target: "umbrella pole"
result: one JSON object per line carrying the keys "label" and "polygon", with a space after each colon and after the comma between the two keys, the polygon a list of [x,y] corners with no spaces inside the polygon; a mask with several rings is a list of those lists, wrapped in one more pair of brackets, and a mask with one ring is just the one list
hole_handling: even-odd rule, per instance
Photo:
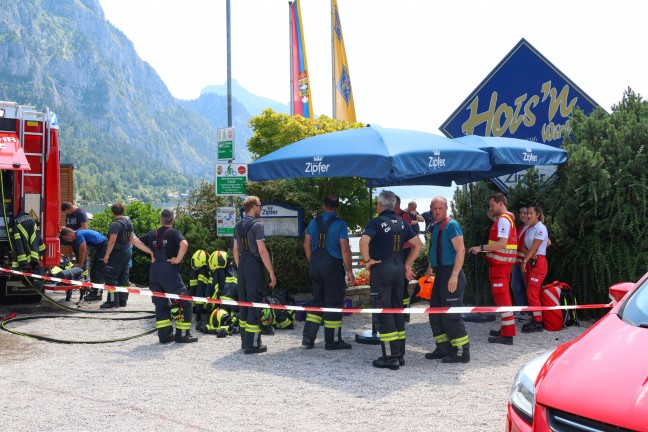
{"label": "umbrella pole", "polygon": [[369,219],[372,219],[373,217],[373,199],[372,201],[373,188],[371,187],[369,187]]}
{"label": "umbrella pole", "polygon": [[[470,183],[469,188],[471,208],[472,215],[471,216],[471,221],[472,243],[473,245],[476,244],[476,226],[474,204],[474,197],[472,183]],[[475,306],[479,306],[479,283],[477,267],[477,255],[473,254],[474,273],[475,287]]]}

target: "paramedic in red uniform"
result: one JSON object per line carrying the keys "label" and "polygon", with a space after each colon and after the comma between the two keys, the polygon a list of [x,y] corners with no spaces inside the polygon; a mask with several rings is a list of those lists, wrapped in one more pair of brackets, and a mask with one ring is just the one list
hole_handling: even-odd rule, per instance
{"label": "paramedic in red uniform", "polygon": [[[488,245],[474,246],[469,251],[474,254],[485,252],[489,265],[489,277],[494,300],[497,306],[512,306],[510,291],[510,284],[511,270],[517,256],[517,234],[513,216],[507,211],[507,200],[505,195],[501,193],[495,193],[489,197],[489,212],[496,218],[490,230]],[[491,343],[499,343],[509,345],[513,345],[513,338],[516,334],[514,312],[502,312],[501,328],[497,330],[491,330],[488,340]]]}
{"label": "paramedic in red uniform", "polygon": [[[546,227],[543,222],[544,218],[541,206],[537,202],[527,207],[528,213],[527,217],[529,225],[524,242],[524,257],[522,267],[527,287],[527,294],[529,306],[541,306],[540,297],[543,282],[546,276],[548,269],[546,257],[546,252],[548,241],[548,232]],[[522,332],[526,333],[533,332],[540,332],[544,330],[541,311],[533,311],[533,319],[530,323],[522,325]]]}

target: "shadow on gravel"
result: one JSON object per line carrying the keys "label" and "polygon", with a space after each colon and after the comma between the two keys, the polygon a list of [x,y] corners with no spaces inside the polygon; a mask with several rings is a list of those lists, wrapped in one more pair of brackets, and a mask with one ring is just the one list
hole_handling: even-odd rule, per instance
{"label": "shadow on gravel", "polygon": [[[426,360],[423,355],[432,349],[432,337],[427,317],[412,318],[412,323],[407,325],[407,340],[406,365],[395,371],[374,368],[371,362],[381,355],[380,346],[354,344],[351,350],[325,351],[321,330],[313,350],[301,348],[302,323],[291,331],[278,331],[275,336],[263,336],[263,343],[268,346],[268,353],[245,356],[241,350],[223,354],[211,364],[216,371],[245,371],[277,377],[283,380],[291,380],[296,387],[307,386],[312,388],[323,387],[346,393],[358,398],[370,400],[380,400],[391,394],[403,391],[411,387],[430,386],[456,386],[466,382],[473,374],[492,373],[493,368],[512,363],[523,363],[538,354],[580,335],[585,328],[571,328],[556,332],[547,332],[532,334],[521,334],[519,330],[513,346],[487,343],[488,331],[499,326],[495,323],[466,323],[471,343],[471,362],[467,364],[444,364],[437,360]],[[345,321],[344,339],[352,341],[354,333],[370,328],[370,320],[353,317]]]}

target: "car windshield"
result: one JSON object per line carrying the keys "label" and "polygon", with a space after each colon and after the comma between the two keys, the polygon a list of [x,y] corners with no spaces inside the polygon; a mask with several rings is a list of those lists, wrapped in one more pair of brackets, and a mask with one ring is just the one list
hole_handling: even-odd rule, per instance
{"label": "car windshield", "polygon": [[628,298],[620,311],[620,317],[632,325],[637,326],[648,327],[648,278],[643,281],[641,286]]}

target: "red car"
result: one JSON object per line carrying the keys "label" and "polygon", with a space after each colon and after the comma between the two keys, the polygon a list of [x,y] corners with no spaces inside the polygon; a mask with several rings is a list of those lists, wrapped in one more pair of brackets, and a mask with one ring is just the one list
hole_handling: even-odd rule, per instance
{"label": "red car", "polygon": [[551,432],[612,431],[616,432],[633,431],[648,431],[648,273],[637,284],[623,283],[610,287],[610,295],[617,302],[609,313],[579,337],[531,360],[519,370],[512,387],[507,413],[506,431],[512,432],[543,431]]}

